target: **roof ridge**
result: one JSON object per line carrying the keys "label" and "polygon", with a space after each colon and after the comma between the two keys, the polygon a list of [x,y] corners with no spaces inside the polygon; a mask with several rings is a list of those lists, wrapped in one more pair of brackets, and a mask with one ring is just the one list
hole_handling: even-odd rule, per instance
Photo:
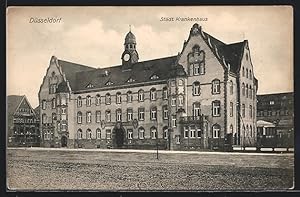
{"label": "roof ridge", "polygon": [[78,66],[89,68],[93,69],[97,69],[97,68],[90,66],[85,65],[77,63],[64,60],[60,59],[57,60],[60,61],[71,64]]}

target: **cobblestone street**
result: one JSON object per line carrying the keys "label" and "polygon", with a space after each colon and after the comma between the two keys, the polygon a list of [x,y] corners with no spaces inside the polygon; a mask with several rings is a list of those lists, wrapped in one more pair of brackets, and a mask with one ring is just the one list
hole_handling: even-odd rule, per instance
{"label": "cobblestone street", "polygon": [[236,153],[184,153],[160,153],[157,161],[155,152],[122,152],[92,151],[57,150],[23,149],[7,149],[8,185],[10,189],[39,190],[49,190],[53,189],[74,190],[82,189],[87,190],[242,190],[261,190],[265,189],[272,190],[278,190],[287,189],[293,186],[293,173],[294,163],[293,154],[258,154]]}

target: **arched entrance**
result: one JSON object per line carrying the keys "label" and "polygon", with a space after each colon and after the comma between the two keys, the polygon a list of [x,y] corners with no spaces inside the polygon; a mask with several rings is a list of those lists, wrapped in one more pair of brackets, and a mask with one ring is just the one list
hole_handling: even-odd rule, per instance
{"label": "arched entrance", "polygon": [[124,143],[125,131],[125,129],[121,126],[122,125],[118,123],[115,127],[114,129],[114,133],[115,139],[116,148],[122,148]]}
{"label": "arched entrance", "polygon": [[67,147],[67,137],[66,136],[62,136],[61,141],[61,147]]}

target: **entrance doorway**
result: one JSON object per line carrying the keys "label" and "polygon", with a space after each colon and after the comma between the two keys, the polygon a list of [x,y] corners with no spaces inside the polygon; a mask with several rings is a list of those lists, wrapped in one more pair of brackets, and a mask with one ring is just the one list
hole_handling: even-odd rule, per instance
{"label": "entrance doorway", "polygon": [[67,147],[67,137],[66,136],[62,136],[61,141],[61,147]]}
{"label": "entrance doorway", "polygon": [[124,138],[125,132],[123,128],[122,127],[118,128],[116,126],[115,130],[115,134],[116,146],[117,148],[121,148],[123,146],[124,142]]}

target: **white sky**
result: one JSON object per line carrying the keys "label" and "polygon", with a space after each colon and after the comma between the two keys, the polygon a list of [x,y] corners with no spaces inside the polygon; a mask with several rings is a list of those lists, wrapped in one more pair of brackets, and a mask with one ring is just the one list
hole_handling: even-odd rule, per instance
{"label": "white sky", "polygon": [[[180,7],[175,7],[14,7],[7,10],[7,94],[26,95],[33,107],[38,106],[38,92],[50,60],[52,54],[61,59],[95,67],[105,67],[121,64],[121,55],[123,51],[124,38],[129,29],[129,24],[133,25],[132,30],[137,39],[137,49],[141,61],[175,55],[182,50],[183,42],[188,38],[190,29],[195,22],[161,22],[160,17],[198,17],[209,18],[204,22],[198,22],[206,32],[226,43],[239,42],[245,39],[249,41],[250,51],[255,75],[259,82],[258,94],[293,91],[293,18],[292,7],[284,6],[243,6],[200,6],[190,7],[186,6]],[[60,24],[51,24],[29,23],[30,17],[37,18],[45,18],[49,17],[62,18]]]}

